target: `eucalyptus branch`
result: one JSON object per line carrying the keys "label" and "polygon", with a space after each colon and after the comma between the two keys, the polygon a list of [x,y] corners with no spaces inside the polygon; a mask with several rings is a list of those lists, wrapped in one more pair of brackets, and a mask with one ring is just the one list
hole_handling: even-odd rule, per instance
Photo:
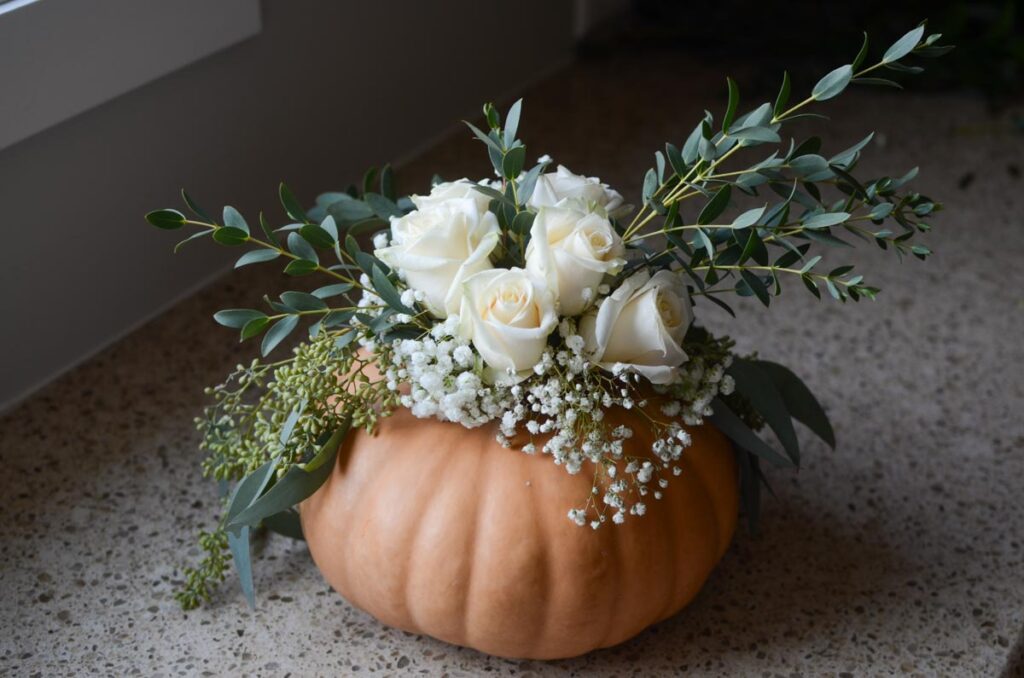
{"label": "eucalyptus branch", "polygon": [[[649,254],[647,261],[681,266],[694,281],[693,295],[708,297],[727,291],[756,296],[765,304],[781,290],[776,274],[798,274],[812,293],[819,295],[818,284],[824,284],[832,296],[842,301],[874,297],[878,290],[864,285],[859,276],[822,275],[811,270],[821,257],[815,255],[801,270],[792,265],[813,256],[814,247],[849,247],[851,243],[840,238],[843,232],[875,243],[881,248],[923,259],[932,254],[928,247],[909,243],[914,234],[931,230],[924,220],[942,205],[916,192],[900,192],[916,174],[916,169],[899,178],[885,177],[864,181],[851,174],[871,136],[828,159],[818,154],[822,143],[813,137],[743,168],[724,170],[721,166],[741,150],[782,142],[779,133],[784,123],[804,117],[809,106],[839,96],[850,83],[891,85],[895,83],[874,77],[881,68],[914,73],[922,69],[900,63],[907,56],[938,56],[952,48],[938,45],[939,34],[925,35],[923,23],[890,46],[876,63],[863,66],[868,49],[867,35],[855,59],[823,76],[805,99],[789,105],[791,82],[787,72],[774,103],[765,103],[738,117],[739,88],[728,78],[728,103],[717,132],[713,115],[708,111],[680,148],[666,143],[665,151],[656,153],[656,165],[644,177],[643,206],[620,234],[626,246],[639,246],[639,242],[662,236],[667,242],[661,250]],[[769,188],[783,200],[744,212],[731,221],[718,218],[731,206],[736,191],[758,198],[760,188]],[[701,196],[707,199],[696,220],[683,220],[679,210],[681,201]],[[741,277],[731,290],[710,290],[721,274]],[[886,221],[896,222],[899,234],[885,228],[876,230],[863,226],[867,222],[879,225]],[[784,249],[776,261],[770,261],[767,246]],[[839,199],[825,196],[824,187],[844,194]],[[685,233],[693,235],[687,242],[679,237]]]}

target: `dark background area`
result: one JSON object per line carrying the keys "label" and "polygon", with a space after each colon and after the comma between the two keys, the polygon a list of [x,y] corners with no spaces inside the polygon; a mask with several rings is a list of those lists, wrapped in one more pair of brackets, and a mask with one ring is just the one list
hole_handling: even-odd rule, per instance
{"label": "dark background area", "polygon": [[801,84],[809,85],[822,75],[822,68],[850,62],[860,47],[860,31],[867,31],[876,50],[882,50],[923,19],[928,19],[929,32],[942,32],[944,44],[957,44],[957,51],[944,59],[941,68],[930,69],[915,80],[915,88],[936,90],[969,89],[984,95],[994,110],[1019,101],[1024,91],[1024,29],[1020,2],[1014,0],[970,2],[897,2],[874,0],[859,2],[818,2],[798,0],[782,3],[767,3],[754,0],[683,2],[668,0],[632,0],[630,15],[611,20],[581,42],[580,53],[587,58],[624,50],[643,52],[662,50],[680,51],[723,66],[738,66],[750,73],[741,84],[762,95],[774,94],[782,69],[789,69],[797,92]]}

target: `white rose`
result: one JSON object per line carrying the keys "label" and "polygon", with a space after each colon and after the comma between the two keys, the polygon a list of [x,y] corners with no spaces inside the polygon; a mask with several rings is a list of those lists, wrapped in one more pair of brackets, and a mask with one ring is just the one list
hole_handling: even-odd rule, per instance
{"label": "white rose", "polygon": [[528,201],[528,205],[536,209],[554,206],[566,199],[580,199],[586,204],[596,204],[611,216],[616,216],[624,210],[628,211],[629,207],[624,205],[622,195],[601,182],[597,177],[586,177],[574,174],[564,166],[559,165],[556,172],[542,174],[538,179],[533,192]]}
{"label": "white rose", "polygon": [[652,277],[644,270],[625,280],[599,307],[581,318],[580,333],[593,361],[604,369],[612,370],[617,363],[641,374],[654,384],[671,383],[679,366],[688,358],[681,346],[682,340],[692,320],[692,312],[687,291],[679,276],[663,269]]}
{"label": "white rose", "polygon": [[468,338],[499,380],[510,370],[519,375],[530,370],[539,362],[547,344],[547,339],[558,323],[554,295],[541,280],[520,268],[487,270],[474,275],[465,281],[460,317],[462,335]]}
{"label": "white rose", "polygon": [[392,246],[376,250],[375,255],[387,264],[397,269],[404,277],[409,287],[424,292],[426,305],[433,314],[441,318],[458,312],[461,302],[462,288],[461,283],[472,274],[492,268],[489,256],[499,240],[499,224],[491,212],[479,212],[473,200],[468,198],[447,200],[429,208],[415,211],[401,217],[393,217],[391,221]]}
{"label": "white rose", "polygon": [[425,210],[439,205],[450,200],[469,198],[473,200],[478,211],[482,214],[487,211],[491,198],[475,188],[478,184],[464,178],[457,181],[439,183],[432,187],[430,194],[426,196],[414,195],[410,196],[411,200],[419,210]]}
{"label": "white rose", "polygon": [[535,275],[544,279],[556,295],[561,316],[574,316],[584,311],[597,298],[596,289],[605,275],[618,273],[624,264],[624,245],[608,219],[598,214],[581,212],[569,206],[541,207],[531,227],[531,239],[526,252],[526,269]]}

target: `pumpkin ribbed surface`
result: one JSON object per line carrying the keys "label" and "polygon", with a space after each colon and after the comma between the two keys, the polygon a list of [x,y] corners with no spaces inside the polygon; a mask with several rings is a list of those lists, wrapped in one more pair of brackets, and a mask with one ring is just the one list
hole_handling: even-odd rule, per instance
{"label": "pumpkin ribbed surface", "polygon": [[[620,643],[681,609],[695,596],[729,544],[735,528],[738,506],[736,467],[730,444],[720,432],[708,425],[690,430],[692,443],[681,460],[682,474],[672,478],[660,502],[648,496],[646,516],[628,518],[623,525],[606,524],[597,530],[576,526],[567,517],[568,509],[582,505],[591,489],[592,473],[569,474],[546,455],[530,455],[498,446],[492,425],[468,430],[457,424],[415,418],[403,408],[381,422],[375,436],[356,431],[343,443],[334,471],[325,484],[300,507],[303,527],[312,557],[330,584],[346,599],[388,625],[500,656],[542,659],[568,657]],[[653,442],[638,414],[613,410],[607,414],[613,425],[625,424],[634,430],[625,452],[639,456]]]}

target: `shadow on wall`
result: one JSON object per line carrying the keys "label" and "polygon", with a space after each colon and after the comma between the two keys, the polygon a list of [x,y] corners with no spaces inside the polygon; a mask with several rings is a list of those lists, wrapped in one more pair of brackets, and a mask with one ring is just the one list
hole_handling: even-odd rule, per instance
{"label": "shadow on wall", "polygon": [[[0,333],[0,411],[224,272],[230,264],[225,252],[209,248],[186,249],[172,259],[175,232],[161,237],[142,221],[146,211],[179,205],[178,190],[184,186],[203,205],[232,204],[253,218],[262,206],[275,223],[285,218],[276,205],[277,184],[285,179],[304,202],[325,186],[347,185],[369,166],[405,157],[450,128],[453,121],[476,114],[480,101],[504,97],[571,59],[573,40],[572,4],[526,0],[513,4],[448,0],[443,11],[428,3],[405,3],[400,13],[385,3],[327,3],[310,0],[267,0],[262,3],[262,32],[256,37],[97,107],[0,152],[0,221],[5,227],[5,247],[0,250],[0,283],[4,332]],[[520,41],[520,17],[531,16],[531,47],[512,60],[497,46]],[[466,31],[466,24],[491,27],[486,31]]]}

